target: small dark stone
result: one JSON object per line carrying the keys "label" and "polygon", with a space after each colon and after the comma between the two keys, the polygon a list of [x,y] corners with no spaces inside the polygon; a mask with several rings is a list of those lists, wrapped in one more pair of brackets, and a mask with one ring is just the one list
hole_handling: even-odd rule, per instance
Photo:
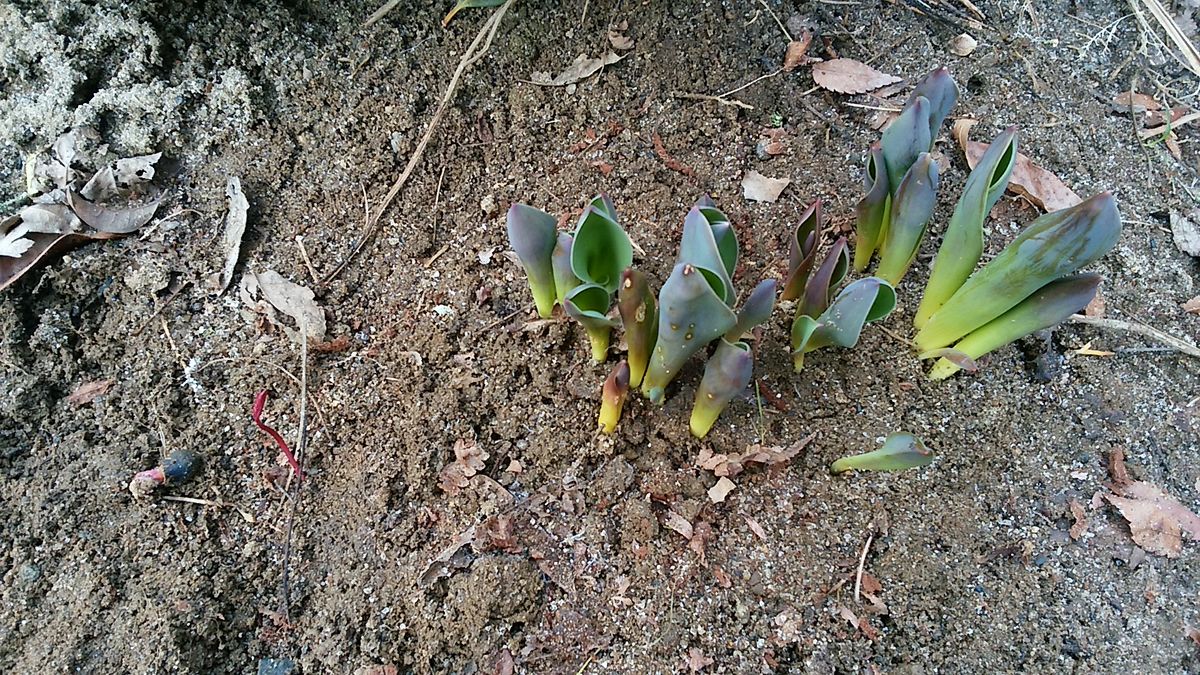
{"label": "small dark stone", "polygon": [[172,485],[184,482],[193,477],[199,469],[201,462],[199,456],[188,450],[177,450],[167,457],[163,464],[163,474],[167,483]]}

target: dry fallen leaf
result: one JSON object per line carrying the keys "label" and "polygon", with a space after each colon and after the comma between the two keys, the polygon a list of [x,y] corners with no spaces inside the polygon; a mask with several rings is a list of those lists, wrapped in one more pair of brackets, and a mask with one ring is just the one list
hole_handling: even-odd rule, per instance
{"label": "dry fallen leaf", "polygon": [[721,477],[708,491],[708,495],[710,499],[714,504],[723,502],[732,490],[736,488],[736,485],[726,477]]}
{"label": "dry fallen leaf", "polygon": [[1200,315],[1200,295],[1196,296],[1184,303],[1183,303],[1182,307],[1186,312],[1194,314]]}
{"label": "dry fallen leaf", "polygon": [[1200,646],[1200,629],[1185,624],[1184,629],[1186,637],[1193,641],[1198,646]]}
{"label": "dry fallen leaf", "polygon": [[231,282],[240,254],[240,248],[247,223],[248,201],[242,190],[239,177],[234,176],[228,177],[226,192],[229,206],[225,221],[225,227],[222,243],[222,248],[225,252],[225,258],[223,267],[216,284],[219,292],[224,292]]}
{"label": "dry fallen leaf", "polygon": [[444,492],[451,495],[455,495],[469,484],[470,479],[485,467],[485,462],[490,455],[472,439],[458,439],[453,448],[455,460],[443,467],[439,474],[439,485]]}
{"label": "dry fallen leaf", "polygon": [[775,202],[781,193],[790,183],[790,179],[776,179],[767,177],[753,170],[748,170],[742,182],[745,199],[762,202]]}
{"label": "dry fallen leaf", "polygon": [[419,586],[426,589],[439,579],[450,574],[450,564],[463,547],[474,542],[476,534],[476,526],[472,526],[460,534],[428,564],[422,573],[418,581]]}
{"label": "dry fallen leaf", "polygon": [[664,517],[664,526],[678,533],[688,540],[693,539],[694,529],[692,524],[680,515],[672,511],[667,511]]}
{"label": "dry fallen leaf", "polygon": [[88,201],[73,190],[67,190],[68,205],[84,223],[98,231],[117,234],[126,234],[136,231],[150,221],[159,206],[160,200],[156,199],[141,205],[122,208],[113,208]]}
{"label": "dry fallen leaf", "polygon": [[1122,91],[1113,98],[1112,104],[1115,111],[1121,113],[1127,113],[1131,111],[1141,114],[1147,113],[1149,111],[1156,111],[1161,109],[1161,105],[1150,95],[1134,92],[1126,91]]}
{"label": "dry fallen leaf", "polygon": [[861,62],[846,58],[836,58],[831,60],[815,64],[812,69],[813,78],[817,85],[828,90],[845,94],[856,94],[871,91],[886,85],[899,82],[902,78],[880,72]]}
{"label": "dry fallen leaf", "polygon": [[1122,496],[1105,495],[1106,499],[1118,509],[1128,522],[1134,542],[1147,551],[1173,558],[1179,556],[1182,546],[1182,536],[1185,532],[1192,540],[1200,539],[1200,519],[1173,497],[1151,484],[1143,482],[1132,482],[1120,490]]}
{"label": "dry fallen leaf", "polygon": [[1070,529],[1069,534],[1072,540],[1078,541],[1087,530],[1088,524],[1083,506],[1076,499],[1070,499],[1069,506],[1074,522]]}
{"label": "dry fallen leaf", "polygon": [[[240,288],[240,298],[254,312],[264,316],[273,324],[281,326],[292,339],[299,342],[301,333],[297,329],[303,328],[309,342],[325,342],[326,324],[324,312],[316,303],[313,291],[301,285],[290,282],[273,270],[261,273],[248,273],[244,275]],[[279,321],[279,313],[289,317],[295,322],[295,329]]]}
{"label": "dry fallen leaf", "polygon": [[709,448],[703,448],[697,458],[695,466],[711,472],[715,475],[733,477],[742,472],[748,464],[757,463],[769,466],[777,466],[794,458],[816,436],[813,434],[787,447],[750,445],[744,453],[731,455],[723,454],[714,454]]}
{"label": "dry fallen leaf", "polygon": [[607,36],[611,46],[617,50],[625,51],[633,49],[635,45],[634,40],[625,34],[628,29],[628,21],[622,20],[608,29]]}
{"label": "dry fallen leaf", "polygon": [[1194,212],[1185,216],[1173,211],[1170,214],[1170,224],[1175,245],[1182,251],[1194,257],[1200,257],[1200,228],[1195,219],[1198,215]]}
{"label": "dry fallen leaf", "polygon": [[686,664],[689,670],[694,673],[699,672],[708,666],[714,663],[713,659],[704,655],[702,651],[697,647],[690,647],[684,658]]}
{"label": "dry fallen leaf", "polygon": [[1107,455],[1107,466],[1110,477],[1115,490],[1119,492],[1123,488],[1131,482],[1124,459],[1124,449],[1118,446],[1113,448]]}
{"label": "dry fallen leaf", "polygon": [[[1058,177],[1049,171],[1035,164],[1025,155],[1018,153],[1016,163],[1010,178],[1008,190],[1025,197],[1049,213],[1081,203],[1082,199]],[[954,136],[964,151],[969,167],[973,170],[990,144],[969,141],[968,132],[975,120],[961,120],[954,125]]]}
{"label": "dry fallen leaf", "polygon": [[1106,309],[1106,304],[1102,291],[1098,287],[1096,294],[1084,309],[1085,316],[1098,318],[1104,316]]}
{"label": "dry fallen leaf", "polygon": [[713,538],[714,534],[713,530],[710,524],[704,521],[700,521],[695,524],[693,536],[689,540],[688,548],[695,552],[700,561],[703,566],[707,566],[706,555],[706,547],[708,542]]}
{"label": "dry fallen leaf", "polygon": [[158,152],[150,155],[138,156],[118,159],[115,163],[115,169],[114,173],[116,182],[122,185],[128,186],[152,180],[155,174],[154,164],[161,159],[162,153]]}
{"label": "dry fallen leaf", "polygon": [[545,86],[564,86],[578,82],[594,74],[606,66],[614,64],[623,59],[627,54],[619,55],[610,51],[600,57],[589,57],[585,54],[581,54],[565,69],[557,75],[552,77],[548,72],[535,72],[530,75],[530,82]]}
{"label": "dry fallen leaf", "polygon": [[754,519],[748,516],[743,516],[743,518],[753,533],[761,540],[766,541],[767,536],[761,525]]}
{"label": "dry fallen leaf", "polygon": [[954,54],[961,57],[969,56],[978,47],[978,41],[968,33],[962,33],[951,40],[949,44],[949,50]]}
{"label": "dry fallen leaf", "polygon": [[783,67],[784,72],[789,72],[806,63],[810,62],[810,57],[805,56],[814,36],[809,30],[805,30],[800,34],[800,39],[791,41],[787,47]]}
{"label": "dry fallen leaf", "polygon": [[66,397],[66,401],[76,406],[81,406],[91,402],[100,396],[108,393],[115,381],[111,379],[86,382],[79,385],[71,394]]}

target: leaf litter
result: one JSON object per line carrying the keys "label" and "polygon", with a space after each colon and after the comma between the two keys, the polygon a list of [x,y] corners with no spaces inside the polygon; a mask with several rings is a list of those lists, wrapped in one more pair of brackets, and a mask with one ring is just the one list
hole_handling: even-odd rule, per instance
{"label": "leaf litter", "polygon": [[1118,494],[1105,494],[1104,498],[1116,507],[1128,522],[1133,540],[1139,546],[1149,552],[1172,558],[1180,556],[1184,533],[1192,540],[1200,540],[1200,518],[1177,500],[1153,484],[1138,481],[1122,486],[1113,486]]}
{"label": "leaf litter", "polygon": [[227,182],[226,193],[228,200],[228,210],[225,221],[225,227],[222,243],[222,249],[226,252],[223,267],[212,286],[220,292],[224,292],[231,282],[240,254],[241,245],[246,227],[249,204],[241,186],[240,179],[235,176],[230,176]]}
{"label": "leaf litter", "polygon": [[79,385],[65,400],[69,403],[77,407],[93,402],[98,398],[108,393],[116,381],[111,379],[100,380],[85,382]]}
{"label": "leaf litter", "polygon": [[[1009,191],[1025,197],[1034,204],[1048,212],[1064,209],[1081,203],[1082,199],[1056,175],[1031,161],[1026,155],[1018,153],[1008,187]],[[960,119],[954,123],[952,134],[964,153],[970,169],[974,169],[990,144],[969,140],[970,128],[979,121],[968,119]]]}
{"label": "leaf litter", "polygon": [[[239,291],[241,300],[245,303],[251,312],[264,318],[272,325],[282,328],[289,337],[299,343],[302,329],[308,341],[320,343],[326,340],[326,322],[323,310],[316,304],[314,291],[285,279],[276,271],[268,270],[261,273],[248,273],[243,277]],[[281,315],[289,317],[295,325],[289,325],[281,320]]]}
{"label": "leaf litter", "polygon": [[583,53],[579,54],[574,61],[557,75],[551,76],[549,72],[535,71],[530,75],[529,82],[544,86],[565,86],[577,83],[593,75],[606,66],[614,64],[622,60],[627,54],[619,54],[609,51],[599,57],[590,57]]}
{"label": "leaf litter", "polygon": [[822,88],[842,94],[856,94],[865,93],[901,81],[900,77],[883,73],[857,60],[846,58],[837,58],[815,64],[811,70],[815,83]]}
{"label": "leaf litter", "polygon": [[748,170],[742,182],[744,197],[749,200],[761,202],[775,202],[783,191],[790,183],[791,179],[777,179],[768,177],[754,170]]}
{"label": "leaf litter", "polygon": [[484,468],[489,455],[477,442],[471,439],[460,438],[455,443],[453,450],[455,457],[454,461],[444,466],[439,473],[439,485],[443,491],[452,496],[457,494],[470,483],[470,479]]}

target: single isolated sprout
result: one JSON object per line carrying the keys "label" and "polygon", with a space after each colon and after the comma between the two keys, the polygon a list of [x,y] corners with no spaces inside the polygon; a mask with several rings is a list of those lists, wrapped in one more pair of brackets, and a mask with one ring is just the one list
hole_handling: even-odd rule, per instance
{"label": "single isolated sprout", "polygon": [[551,261],[557,241],[556,220],[547,213],[523,204],[513,204],[507,215],[507,230],[510,243],[524,267],[538,313],[541,318],[550,318],[556,297],[555,279]]}
{"label": "single isolated sprout", "polygon": [[858,455],[841,458],[830,465],[830,473],[837,474],[852,470],[881,471],[896,471],[927,466],[933,461],[933,454],[917,436],[906,432],[896,432],[889,435],[882,446],[874,451]]}

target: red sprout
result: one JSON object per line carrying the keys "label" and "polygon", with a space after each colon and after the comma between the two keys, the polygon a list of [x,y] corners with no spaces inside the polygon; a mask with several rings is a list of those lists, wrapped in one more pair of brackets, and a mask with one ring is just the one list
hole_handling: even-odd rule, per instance
{"label": "red sprout", "polygon": [[256,395],[252,410],[252,419],[259,428],[270,436],[276,443],[297,475],[299,480],[303,482],[304,474],[298,462],[290,448],[281,435],[271,427],[262,422],[262,413],[268,397],[268,390],[264,389]]}

